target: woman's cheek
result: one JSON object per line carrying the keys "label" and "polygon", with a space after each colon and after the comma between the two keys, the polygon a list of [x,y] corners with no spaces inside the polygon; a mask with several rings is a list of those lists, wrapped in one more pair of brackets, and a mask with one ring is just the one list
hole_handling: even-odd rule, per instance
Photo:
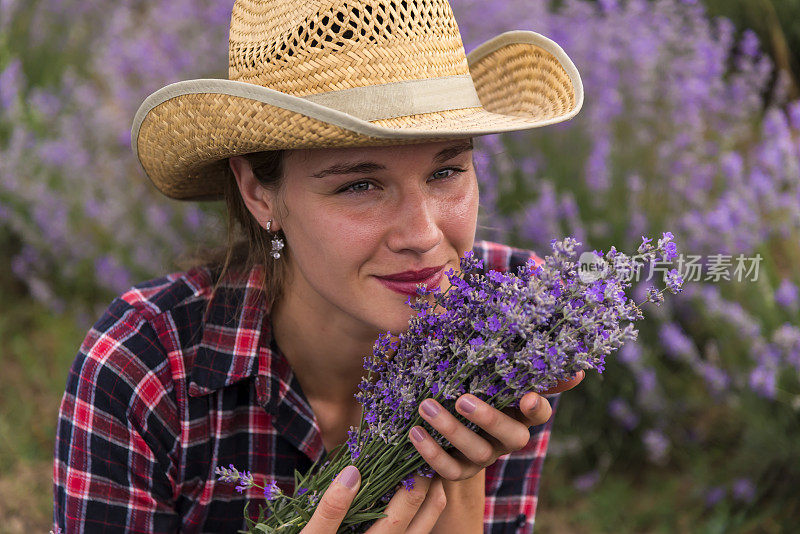
{"label": "woman's cheek", "polygon": [[[349,241],[362,242],[379,233],[381,229],[381,225],[385,223],[385,214],[378,210],[349,210],[346,212],[337,212],[332,215],[328,222],[326,231],[334,233]],[[326,224],[324,220],[322,224]]]}
{"label": "woman's cheek", "polygon": [[476,231],[479,202],[477,185],[456,198],[444,205],[441,219],[445,232],[450,235],[451,240],[461,242],[469,241],[470,247]]}

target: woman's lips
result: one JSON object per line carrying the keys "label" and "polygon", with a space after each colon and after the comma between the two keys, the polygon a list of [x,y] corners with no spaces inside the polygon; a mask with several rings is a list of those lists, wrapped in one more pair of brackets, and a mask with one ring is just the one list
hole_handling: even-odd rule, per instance
{"label": "woman's lips", "polygon": [[432,290],[439,286],[444,274],[444,266],[428,277],[423,279],[412,280],[406,281],[392,280],[380,277],[376,277],[378,281],[388,288],[396,292],[406,295],[413,296],[417,296],[416,288],[418,284],[424,284],[428,290]]}

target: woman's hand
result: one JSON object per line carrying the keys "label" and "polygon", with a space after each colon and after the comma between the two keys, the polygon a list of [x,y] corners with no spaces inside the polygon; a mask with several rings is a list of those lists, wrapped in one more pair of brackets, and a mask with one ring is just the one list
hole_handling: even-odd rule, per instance
{"label": "woman's hand", "polygon": [[[437,477],[431,478],[414,475],[414,488],[410,492],[401,486],[389,502],[384,512],[388,516],[377,520],[364,534],[428,534],[433,528],[446,504],[446,499],[441,479]],[[337,477],[322,496],[311,519],[301,532],[304,534],[336,534],[360,486],[360,474],[355,466],[347,466]]]}
{"label": "woman's hand", "polygon": [[[530,427],[546,423],[552,415],[552,409],[546,398],[530,391],[520,399],[519,409],[508,408],[503,411],[498,410],[470,394],[461,395],[456,403],[456,411],[467,419],[473,422],[485,432],[480,435],[469,429],[433,399],[427,399],[420,404],[419,413],[429,424],[446,438],[457,450],[449,454],[420,426],[413,427],[409,434],[412,443],[423,458],[442,478],[453,481],[468,479],[496,461],[499,456],[524,448],[530,440]],[[574,378],[542,393],[542,395],[558,393],[575,387],[585,376],[584,371],[579,371]]]}

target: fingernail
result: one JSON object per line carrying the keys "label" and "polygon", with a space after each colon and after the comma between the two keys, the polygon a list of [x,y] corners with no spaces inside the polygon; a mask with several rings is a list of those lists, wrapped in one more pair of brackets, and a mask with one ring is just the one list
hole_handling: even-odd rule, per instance
{"label": "fingernail", "polygon": [[417,442],[422,442],[424,439],[424,433],[417,427],[413,427],[410,433],[413,440]]}
{"label": "fingernail", "polygon": [[354,465],[349,465],[341,471],[338,479],[339,483],[340,483],[349,489],[353,489],[356,485],[358,481],[359,475],[358,469]]}
{"label": "fingernail", "polygon": [[435,417],[439,412],[439,407],[432,401],[427,400],[422,402],[422,411],[430,417]]}
{"label": "fingernail", "polygon": [[538,395],[535,395],[534,401],[533,403],[528,410],[529,411],[531,411],[535,410],[538,405],[540,401],[541,397],[537,394]]}
{"label": "fingernail", "polygon": [[476,408],[476,404],[471,398],[467,397],[462,397],[459,401],[460,410],[466,413],[473,413]]}

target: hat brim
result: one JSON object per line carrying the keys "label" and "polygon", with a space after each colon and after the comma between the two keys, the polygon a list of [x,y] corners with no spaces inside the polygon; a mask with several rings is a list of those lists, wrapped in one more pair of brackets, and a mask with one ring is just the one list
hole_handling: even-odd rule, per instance
{"label": "hat brim", "polygon": [[182,200],[213,200],[221,198],[224,188],[222,179],[227,157],[258,151],[325,147],[379,146],[416,143],[531,129],[569,120],[583,105],[583,87],[577,69],[563,50],[552,40],[531,31],[512,31],[500,35],[484,43],[467,55],[470,72],[481,106],[368,121],[306,99],[250,83],[217,79],[188,80],[169,85],[150,95],[139,108],[133,123],[131,134],[132,148],[147,175],[160,191],[171,198]]}

